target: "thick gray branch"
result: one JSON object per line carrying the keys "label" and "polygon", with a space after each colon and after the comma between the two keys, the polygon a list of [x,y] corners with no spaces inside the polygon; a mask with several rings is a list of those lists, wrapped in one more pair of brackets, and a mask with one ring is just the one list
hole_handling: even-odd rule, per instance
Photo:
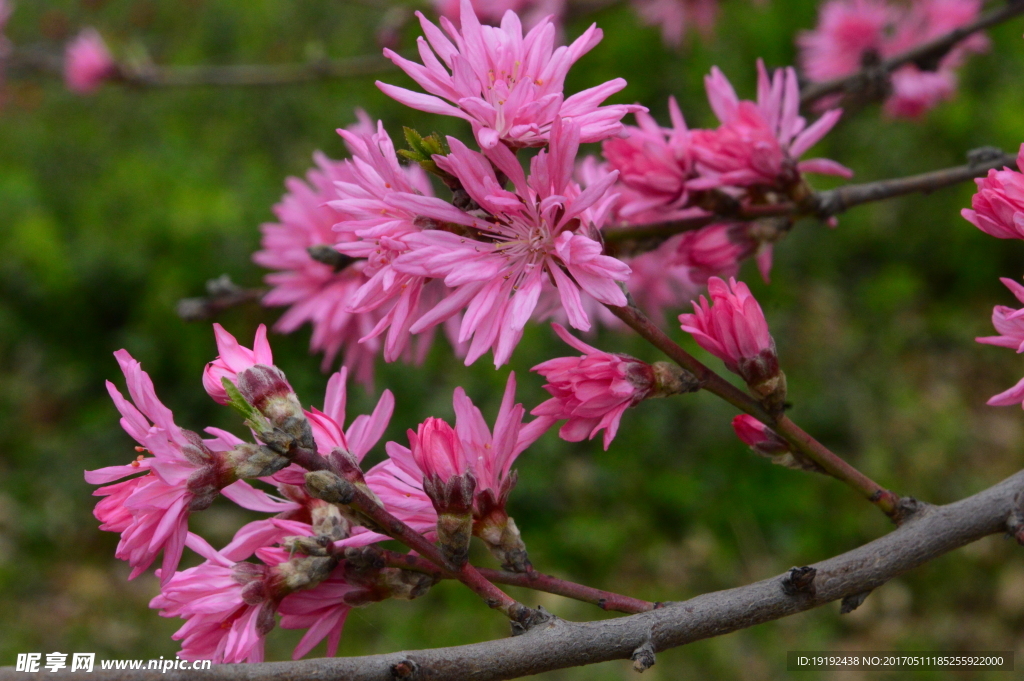
{"label": "thick gray branch", "polygon": [[[782,589],[785,575],[737,588],[704,595],[657,610],[601,622],[579,623],[556,620],[517,637],[464,646],[348,658],[318,659],[295,662],[216,666],[203,672],[95,671],[91,678],[104,681],[184,681],[201,676],[209,681],[260,681],[272,679],[306,680],[385,681],[406,680],[494,681],[617,659],[629,659],[646,644],[656,652],[774,620],[875,589],[895,577],[948,552],[989,535],[1007,531],[1007,519],[1019,513],[1016,496],[1024,490],[1024,470],[981,493],[945,506],[921,505],[904,524],[887,535],[854,550],[813,565],[813,583],[800,589]],[[0,669],[0,681],[35,678],[50,679],[56,675],[45,671],[35,675],[17,673],[10,667]]]}

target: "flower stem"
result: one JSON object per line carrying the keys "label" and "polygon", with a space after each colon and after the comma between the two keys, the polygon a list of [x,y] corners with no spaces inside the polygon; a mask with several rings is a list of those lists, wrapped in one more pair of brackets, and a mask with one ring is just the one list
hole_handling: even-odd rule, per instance
{"label": "flower stem", "polygon": [[784,414],[776,416],[767,411],[758,401],[729,382],[688,353],[674,341],[640,310],[634,304],[623,307],[608,306],[611,312],[641,336],[695,376],[703,388],[757,419],[774,430],[799,452],[815,462],[830,475],[855,489],[897,523],[900,521],[900,496],[879,485],[831,451],[800,428]]}
{"label": "flower stem", "polygon": [[[632,614],[651,611],[658,608],[660,604],[630,597],[564,580],[537,572],[525,573],[517,573],[491,569],[477,568],[478,572],[488,580],[493,583],[522,587],[553,594],[596,605],[603,609]],[[387,566],[427,573],[443,579],[445,574],[430,562],[413,555],[384,550],[382,553]]]}

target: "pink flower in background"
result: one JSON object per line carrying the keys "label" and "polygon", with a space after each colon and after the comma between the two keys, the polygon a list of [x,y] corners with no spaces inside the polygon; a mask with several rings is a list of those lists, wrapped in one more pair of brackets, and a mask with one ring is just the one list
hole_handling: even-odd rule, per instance
{"label": "pink flower in background", "polygon": [[[565,10],[566,0],[471,0],[477,18],[483,23],[498,25],[507,11],[511,11],[519,16],[525,29],[530,29],[547,17],[552,16],[556,26],[560,23],[561,17]],[[459,22],[461,0],[432,0],[435,10],[451,22]]]}
{"label": "pink flower in background", "polygon": [[[334,229],[339,235],[338,251],[351,257],[366,260],[361,272],[367,279],[347,301],[347,310],[357,314],[373,313],[379,317],[377,323],[359,342],[368,342],[386,332],[384,343],[384,359],[393,362],[410,349],[411,328],[424,311],[437,304],[446,293],[440,282],[428,282],[427,278],[397,271],[393,265],[394,261],[409,248],[408,239],[421,231],[417,213],[394,205],[387,200],[393,196],[432,197],[432,190],[424,172],[417,166],[404,167],[399,164],[394,144],[379,121],[374,132],[339,131],[354,156],[348,163],[351,173],[350,180],[336,183],[336,198],[326,204],[341,217]],[[422,361],[433,337],[428,332],[422,338],[409,360]]]}
{"label": "pink flower in background", "polygon": [[626,355],[604,352],[581,341],[570,334],[560,324],[551,324],[557,335],[573,348],[583,353],[581,357],[561,357],[546,361],[530,369],[543,376],[549,382],[543,387],[553,396],[530,411],[532,415],[553,420],[567,420],[558,432],[561,439],[574,442],[593,438],[604,429],[603,446],[606,451],[615,436],[622,416],[626,409],[637,404],[648,397],[655,387],[655,376],[651,365]]}
{"label": "pink flower in background", "polygon": [[220,465],[217,457],[196,433],[182,429],[174,423],[172,412],[157,399],[151,378],[124,349],[114,353],[124,374],[133,404],[124,398],[111,382],[107,382],[108,392],[122,416],[121,425],[142,447],[138,448],[154,456],[139,458],[128,465],[108,467],[85,472],[85,480],[91,484],[104,484],[141,472],[146,475],[97,489],[94,495],[107,497],[96,506],[95,515],[102,522],[101,529],[123,533],[115,555],[132,566],[130,579],[134,579],[149,567],[162,550],[163,554],[162,574],[169,580],[180,559],[184,548],[189,513],[209,506],[219,489],[234,481]]}
{"label": "pink flower in background", "polygon": [[745,414],[740,414],[733,419],[732,425],[738,438],[757,452],[765,456],[776,456],[791,451],[790,445],[775,432],[752,416]]}
{"label": "pink flower in background", "polygon": [[812,31],[801,31],[796,41],[800,51],[800,63],[804,74],[811,80],[821,81],[848,75],[860,69],[867,54],[871,53],[881,59],[888,31],[892,29],[898,17],[898,11],[883,0],[830,0],[820,6],[818,26]]}
{"label": "pink flower in background", "polygon": [[606,140],[602,146],[602,153],[607,162],[607,169],[618,171],[620,187],[616,188],[621,194],[616,210],[618,217],[629,225],[674,220],[704,214],[701,209],[687,206],[689,197],[685,184],[696,175],[689,131],[675,98],[669,98],[669,106],[672,128],[662,128],[647,112],[637,112],[635,116],[639,127],[626,126],[621,136]]}
{"label": "pink flower in background", "polygon": [[[117,64],[99,33],[95,29],[86,28],[66,48],[64,68],[65,84],[70,90],[79,94],[91,94],[105,81],[117,76],[119,72]],[[1,15],[4,8],[0,8]]]}
{"label": "pink flower in background", "polygon": [[673,263],[690,268],[692,280],[702,286],[711,276],[726,277],[735,276],[742,261],[750,257],[756,257],[758,268],[765,282],[769,282],[773,256],[773,244],[757,237],[754,223],[720,223],[683,233],[677,243]]}
{"label": "pink flower in background", "polygon": [[558,118],[572,118],[580,129],[582,142],[596,142],[619,133],[622,116],[643,108],[630,105],[598,106],[609,96],[626,86],[625,80],[618,78],[565,98],[563,93],[564,79],[570,67],[601,40],[602,32],[593,25],[568,47],[554,48],[555,27],[545,18],[524,36],[519,17],[512,11],[506,12],[499,27],[481,26],[469,0],[461,0],[461,31],[443,17],[440,22],[448,36],[421,14],[417,14],[426,37],[418,40],[421,64],[410,61],[387,49],[383,53],[431,95],[426,95],[379,82],[378,86],[385,94],[414,109],[462,118],[472,125],[475,137],[483,149],[493,148],[500,141],[513,147],[542,146],[546,143],[552,126]]}
{"label": "pink flower in background", "polygon": [[838,122],[842,112],[838,109],[827,111],[813,125],[807,126],[805,119],[799,115],[800,95],[796,72],[793,68],[778,69],[770,79],[762,61],[758,60],[758,102],[739,100],[730,83],[716,67],[705,80],[708,97],[712,108],[722,124],[717,130],[695,130],[691,135],[694,152],[702,171],[702,177],[688,182],[690,189],[709,189],[721,186],[765,185],[787,189],[799,182],[801,173],[807,172],[851,177],[853,172],[836,162],[826,159],[798,160]]}
{"label": "pink flower in background", "polygon": [[661,325],[664,321],[666,311],[670,309],[678,309],[695,298],[703,285],[703,281],[690,265],[680,263],[677,253],[684,235],[676,235],[655,249],[642,254],[628,261],[632,273],[627,282],[627,287],[638,306]]}
{"label": "pink flower in background", "polygon": [[938,71],[923,71],[910,64],[894,72],[891,76],[892,94],[885,102],[884,111],[892,117],[917,118],[936,106],[941,102],[952,98],[956,90],[957,80],[955,72],[949,68]]}
{"label": "pink flower in background", "polygon": [[741,376],[749,385],[758,385],[779,375],[779,369],[775,344],[760,306],[745,284],[730,278],[728,284],[717,276],[708,280],[708,291],[712,301],[710,305],[703,295],[694,305],[695,314],[680,314],[681,328],[693,336],[698,345],[723,361],[729,370]]}
{"label": "pink flower in background", "polygon": [[288,192],[273,209],[279,222],[262,224],[262,249],[253,255],[253,261],[266,268],[277,271],[267,275],[265,281],[273,288],[261,301],[266,306],[291,306],[273,327],[278,332],[291,333],[307,322],[312,323],[311,350],[324,352],[322,370],[328,369],[343,349],[343,365],[352,368],[361,384],[372,386],[374,361],[381,348],[378,340],[358,341],[373,330],[381,315],[372,313],[359,314],[348,311],[348,303],[366,280],[361,262],[349,263],[341,269],[313,258],[307,249],[314,247],[333,246],[342,236],[332,228],[343,217],[325,203],[337,197],[336,183],[351,178],[348,162],[331,160],[318,152],[314,156],[317,167],[308,172],[305,181],[292,177],[285,180]]}
{"label": "pink flower in background", "polygon": [[[981,7],[980,0],[916,0],[908,4],[889,4],[876,0],[832,0],[821,7],[818,28],[802,33],[797,39],[802,67],[809,79],[819,81],[850,75],[860,69],[866,60],[877,61],[893,57],[936,38],[977,18]],[[925,70],[914,64],[902,66],[891,74],[892,92],[885,104],[885,110],[890,116],[911,118],[917,117],[955,94],[957,82],[955,70],[960,67],[968,54],[987,51],[989,44],[984,34],[976,33],[960,43],[940,60],[933,70]]]}
{"label": "pink flower in background", "polygon": [[[989,170],[987,177],[974,179],[979,188],[972,198],[972,208],[960,211],[963,217],[984,232],[997,238],[1008,239],[1024,239],[1024,175],[1005,166],[1002,171],[993,169]],[[1018,168],[1024,170],[1024,145],[1020,146],[1017,162]]]}
{"label": "pink flower in background", "polygon": [[[581,291],[607,305],[625,305],[626,300],[617,283],[629,278],[629,266],[602,253],[602,246],[595,238],[615,197],[606,193],[618,174],[613,172],[583,191],[571,180],[581,131],[574,122],[556,122],[551,134],[551,146],[532,159],[529,180],[512,152],[501,144],[483,154],[472,151],[456,139],[448,138],[452,154],[434,159],[444,170],[458,177],[470,197],[493,217],[490,222],[457,209],[445,201],[403,194],[389,197],[388,203],[438,221],[475,228],[481,240],[443,230],[424,231],[408,241],[416,246],[397,260],[396,268],[417,275],[442,278],[455,291],[411,328],[415,332],[449,318],[465,307],[458,342],[471,341],[465,361],[468,366],[489,349],[493,349],[496,367],[505,363],[520,339],[525,325],[536,308],[543,288],[554,283],[571,326],[586,331],[591,325],[581,300]],[[514,191],[505,190],[497,180],[495,167],[511,179]]]}
{"label": "pink flower in background", "polygon": [[[1014,349],[1019,353],[1024,352],[1024,310],[999,305],[994,307],[992,317],[992,323],[1000,335],[976,338],[976,342]],[[1008,277],[999,279],[1014,295],[1020,302],[1024,304],[1024,286]]]}
{"label": "pink flower in background", "polygon": [[236,383],[238,374],[255,365],[273,366],[273,356],[267,337],[266,326],[262,324],[258,327],[252,349],[240,346],[237,340],[218,323],[213,324],[219,356],[205,367],[203,375],[203,385],[208,394],[219,404],[228,404],[230,400],[223,386],[222,380],[226,378],[232,383]]}
{"label": "pink flower in background", "polygon": [[633,0],[632,4],[642,20],[645,24],[661,28],[663,42],[674,48],[679,48],[683,43],[687,29],[692,26],[705,36],[711,33],[718,15],[718,0]]}

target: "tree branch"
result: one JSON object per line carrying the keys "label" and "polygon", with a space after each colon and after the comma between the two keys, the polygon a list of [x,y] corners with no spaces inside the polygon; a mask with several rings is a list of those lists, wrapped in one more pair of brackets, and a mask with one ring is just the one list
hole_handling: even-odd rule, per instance
{"label": "tree branch", "polygon": [[811,215],[823,219],[841,214],[850,208],[863,204],[916,193],[927,193],[985,175],[991,170],[1006,166],[1015,167],[1017,157],[994,147],[983,147],[969,152],[967,164],[910,176],[842,186],[836,189],[814,192],[801,206],[791,202],[745,207],[733,214],[702,216],[678,221],[610,230],[604,233],[604,239],[609,255],[629,255],[649,249],[677,234],[698,229],[717,222],[740,222],[769,217],[799,217]]}
{"label": "tree branch", "polygon": [[[526,588],[558,595],[596,605],[605,610],[612,610],[630,614],[651,611],[662,605],[575,583],[538,572],[520,573],[481,568],[477,568],[480,574],[492,583]],[[444,573],[431,563],[411,554],[382,550],[381,553],[388,566],[428,573],[438,579],[445,578]]]}
{"label": "tree branch", "polygon": [[176,310],[179,317],[186,321],[204,321],[215,317],[226,309],[251,302],[258,302],[268,290],[260,288],[242,288],[232,282],[228,274],[224,274],[217,278],[208,280],[206,284],[207,296],[181,299],[176,306]]}
{"label": "tree branch", "polygon": [[[779,619],[835,601],[859,596],[922,564],[989,535],[1005,532],[1009,516],[1020,513],[1017,495],[1024,491],[1024,470],[990,488],[958,502],[943,506],[921,505],[919,512],[893,532],[847,553],[813,564],[814,578],[802,588],[783,590],[783,582],[790,583],[789,573],[745,586],[707,594],[645,613],[597,622],[576,623],[555,619],[518,637],[462,646],[357,657],[317,659],[294,662],[215,666],[201,675],[210,681],[268,681],[279,678],[303,681],[342,679],[349,681],[380,681],[442,679],[449,681],[502,681],[532,674],[618,659],[630,659],[639,648],[661,651]],[[91,678],[101,681],[188,681],[197,677],[195,672],[124,671],[96,670]],[[0,670],[0,681],[60,678],[55,674],[44,671],[32,676],[6,667]]]}
{"label": "tree branch", "polygon": [[880,75],[887,78],[892,72],[905,65],[915,63],[927,70],[934,70],[940,60],[962,41],[976,33],[1004,22],[1024,12],[1024,0],[1012,0],[1007,5],[978,17],[975,21],[955,29],[944,35],[847,76],[825,81],[811,83],[804,88],[801,94],[801,105],[806,106],[823,97],[840,92],[851,93],[870,91]]}
{"label": "tree branch", "polygon": [[776,416],[765,409],[759,401],[733,385],[691,355],[676,343],[637,307],[630,305],[625,307],[606,306],[612,313],[641,336],[695,376],[702,388],[723,399],[772,428],[798,451],[816,463],[830,475],[854,488],[895,522],[899,523],[904,520],[907,511],[897,495],[876,483],[809,435],[784,415]]}

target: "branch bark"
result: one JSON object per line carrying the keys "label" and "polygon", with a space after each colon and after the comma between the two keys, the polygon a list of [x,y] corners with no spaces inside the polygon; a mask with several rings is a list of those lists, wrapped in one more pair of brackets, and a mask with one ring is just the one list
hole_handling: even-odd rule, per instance
{"label": "branch bark", "polygon": [[[946,506],[921,505],[917,513],[893,532],[851,551],[814,564],[813,589],[785,592],[782,585],[789,573],[737,588],[707,594],[645,613],[597,622],[577,623],[556,619],[517,637],[469,645],[359,657],[307,660],[298,662],[216,666],[201,675],[210,681],[261,681],[285,677],[297,681],[335,679],[350,681],[380,681],[440,679],[447,681],[499,681],[554,670],[631,657],[645,645],[657,652],[768,622],[879,588],[890,580],[933,559],[989,535],[1006,532],[1008,518],[1020,512],[1017,495],[1024,492],[1024,470],[986,490]],[[196,678],[195,672],[123,671],[96,670],[91,677],[100,681],[185,681]],[[0,681],[60,678],[49,671],[30,676],[7,667],[0,669]]]}

